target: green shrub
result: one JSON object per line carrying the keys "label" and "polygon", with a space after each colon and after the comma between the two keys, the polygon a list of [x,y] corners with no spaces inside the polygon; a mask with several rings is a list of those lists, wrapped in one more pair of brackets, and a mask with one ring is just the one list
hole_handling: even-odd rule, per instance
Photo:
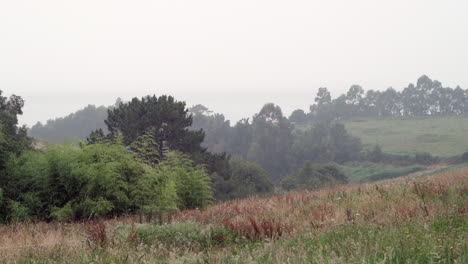
{"label": "green shrub", "polygon": [[339,184],[344,184],[348,182],[346,175],[334,164],[314,164],[309,162],[302,168],[299,171],[283,180],[281,185],[284,189],[289,190],[298,188],[301,189],[316,189],[320,188],[334,185]]}
{"label": "green shrub", "polygon": [[50,217],[55,220],[60,221],[68,221],[74,219],[75,215],[74,209],[72,208],[72,204],[69,202],[63,207],[62,208],[54,207],[51,210]]}
{"label": "green shrub", "polygon": [[215,227],[211,226],[207,227],[197,223],[191,222],[185,223],[175,223],[163,225],[145,225],[138,228],[138,235],[142,243],[147,244],[155,244],[160,243],[167,247],[180,247],[193,249],[196,248],[202,249],[225,244],[233,240],[235,236],[233,232],[222,227]]}
{"label": "green shrub", "polygon": [[231,174],[229,180],[219,179],[216,182],[216,189],[223,191],[217,193],[217,199],[225,200],[230,199],[242,198],[257,195],[272,193],[274,189],[274,186],[267,171],[257,164],[253,162],[247,161],[240,158],[235,158],[230,161]]}
{"label": "green shrub", "polygon": [[112,212],[114,208],[114,204],[110,201],[101,198],[96,200],[87,199],[81,202],[76,206],[76,210],[75,213],[80,216],[82,217],[79,218],[96,218],[108,215]]}
{"label": "green shrub", "polygon": [[178,209],[178,199],[175,180],[170,175],[163,173],[161,170],[151,169],[139,178],[134,188],[132,188],[132,193],[134,204],[138,209],[138,213],[150,216],[150,217],[156,214],[172,213]]}
{"label": "green shrub", "polygon": [[[156,214],[169,214],[179,209],[190,208],[201,208],[212,202],[213,194],[210,178],[203,167],[194,165],[192,161],[180,153],[169,153],[164,161],[154,167],[139,162],[133,153],[121,145],[110,143],[99,143],[90,145],[83,145],[79,148],[71,145],[57,146],[51,145],[44,151],[29,151],[8,161],[7,175],[0,179],[1,196],[0,201],[0,221],[20,221],[32,219],[66,221],[136,213],[152,216]],[[4,200],[11,201],[9,207],[1,206]]]}
{"label": "green shrub", "polygon": [[21,221],[27,221],[31,219],[30,212],[29,208],[28,208],[24,206],[20,203],[15,201],[10,201],[9,204],[10,213],[9,214],[9,220],[16,222]]}
{"label": "green shrub", "polygon": [[202,208],[212,202],[213,198],[212,182],[204,167],[198,166],[194,166],[193,162],[188,157],[181,153],[177,152],[169,152],[164,161],[159,164],[160,175],[165,175],[169,178],[174,180],[178,199],[178,204],[180,209],[189,208],[187,209]]}
{"label": "green shrub", "polygon": [[468,162],[468,151],[464,153],[463,153],[461,157],[461,161],[464,162]]}
{"label": "green shrub", "polygon": [[10,207],[10,216],[3,216],[3,222],[7,219],[15,220],[22,220],[30,217],[42,220],[61,220],[84,219],[138,212],[148,213],[157,209],[170,207],[175,208],[177,199],[177,195],[174,186],[175,180],[164,174],[161,170],[149,167],[135,161],[134,156],[126,150],[123,146],[114,144],[95,144],[79,148],[72,146],[50,146],[44,152],[34,151],[26,152],[17,158],[11,159],[8,165],[7,186],[1,186],[7,199],[14,201]]}

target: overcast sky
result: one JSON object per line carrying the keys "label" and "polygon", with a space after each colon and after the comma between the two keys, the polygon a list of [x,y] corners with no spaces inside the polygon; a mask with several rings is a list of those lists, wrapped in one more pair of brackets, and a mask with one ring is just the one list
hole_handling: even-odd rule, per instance
{"label": "overcast sky", "polygon": [[68,114],[89,104],[110,105],[120,96],[124,99],[149,94],[170,94],[190,105],[201,103],[233,120],[250,116],[259,110],[265,102],[278,103],[286,114],[297,108],[308,109],[319,87],[328,87],[334,95],[344,92],[353,84],[360,84],[366,89],[384,89],[391,86],[399,90],[424,73],[446,85],[468,88],[468,0],[394,0],[390,1],[368,0],[317,1],[231,0],[154,0],[150,1],[86,0],[75,1],[53,0],[2,0],[0,4],[0,89],[7,94],[19,94],[26,100],[25,112],[21,122],[29,125],[55,117]]}

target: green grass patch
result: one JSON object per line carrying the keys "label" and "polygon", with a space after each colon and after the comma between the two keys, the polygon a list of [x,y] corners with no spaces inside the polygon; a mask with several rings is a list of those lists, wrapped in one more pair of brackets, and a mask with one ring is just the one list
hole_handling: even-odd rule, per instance
{"label": "green grass patch", "polygon": [[397,154],[413,154],[426,152],[436,156],[445,157],[449,157],[462,154],[468,150],[468,117],[423,117],[419,118],[394,118],[382,119],[362,118],[345,122],[346,129],[353,135],[359,137],[365,145],[381,145],[385,152]]}
{"label": "green grass patch", "polygon": [[445,135],[429,134],[422,134],[424,135],[420,135],[415,138],[417,142],[422,143],[438,143],[442,142],[446,140],[449,140],[449,136]]}
{"label": "green grass patch", "polygon": [[219,263],[312,263],[316,264],[323,263],[365,263],[369,264],[386,263],[393,264],[408,263],[465,263],[468,258],[468,249],[464,237],[468,230],[468,222],[466,218],[460,217],[439,217],[429,222],[422,221],[410,222],[395,226],[382,226],[368,223],[362,224],[344,225],[328,232],[319,233],[309,232],[287,239],[276,241],[266,241],[242,245],[235,245],[227,249],[230,253],[214,252],[208,252],[204,257],[193,259],[184,259],[183,263],[213,263],[219,261]]}
{"label": "green grass patch", "polygon": [[364,162],[366,163],[349,163],[339,166],[341,170],[345,173],[351,183],[370,182],[375,181],[395,178],[408,175],[409,174],[420,171],[426,168],[422,166],[416,165],[401,167],[383,164],[377,163]]}
{"label": "green grass patch", "polygon": [[138,237],[140,242],[147,245],[158,244],[162,244],[166,247],[170,247],[194,249],[204,249],[216,246],[223,246],[233,241],[235,237],[235,233],[220,226],[207,226],[192,222],[182,223],[176,223],[161,225],[154,225],[150,224],[141,226],[137,228]]}
{"label": "green grass patch", "polygon": [[339,260],[344,261],[339,263],[466,263],[467,253],[467,244],[462,242],[468,230],[468,223],[467,218],[459,217],[438,217],[431,223],[427,224],[420,222],[409,223],[405,225],[389,227],[383,227],[375,225],[347,225],[334,231],[316,236],[305,235],[290,243],[294,248],[298,245],[308,249],[309,259],[308,263],[326,263]]}
{"label": "green grass patch", "polygon": [[460,163],[458,164],[450,165],[446,167],[441,168],[436,170],[418,175],[418,177],[427,177],[443,173],[448,173],[466,168],[468,167],[468,163]]}

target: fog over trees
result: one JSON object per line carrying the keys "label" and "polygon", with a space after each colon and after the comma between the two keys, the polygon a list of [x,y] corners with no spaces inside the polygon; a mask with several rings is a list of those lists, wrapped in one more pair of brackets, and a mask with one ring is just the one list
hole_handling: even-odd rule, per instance
{"label": "fog over trees", "polygon": [[[326,87],[319,88],[316,97],[311,99],[311,105],[307,112],[301,109],[294,110],[288,119],[295,124],[303,124],[320,120],[341,120],[359,116],[380,117],[427,116],[464,115],[468,113],[468,89],[463,89],[458,86],[454,88],[443,86],[441,82],[431,79],[423,74],[417,81],[415,85],[411,83],[400,91],[390,88],[382,90],[366,90],[358,85],[352,85],[346,93],[333,98],[331,94]],[[29,132],[33,137],[50,141],[77,140],[84,140],[92,130],[100,128],[106,130],[104,120],[107,116],[107,108],[102,106],[98,107],[90,105],[83,109],[62,118],[48,120],[46,124],[38,123],[30,128]],[[200,104],[189,108],[190,112],[194,121],[192,125],[193,129],[198,130],[203,128],[206,134],[205,144],[211,148],[218,148],[225,149],[223,145],[228,144],[220,139],[231,126],[235,127],[239,125],[238,129],[242,129],[241,124],[254,119],[248,117],[234,124],[225,118],[223,114],[211,112],[206,106]],[[236,153],[243,150],[239,149]]]}
{"label": "fog over trees", "polygon": [[95,1],[31,0],[0,2],[0,263],[370,263],[468,263],[468,59],[468,0],[405,0],[386,1],[364,0],[312,0],[284,1],[260,0]]}
{"label": "fog over trees", "polygon": [[[341,122],[353,118],[389,118],[435,116],[459,116],[468,114],[468,89],[445,87],[438,81],[423,76],[399,92],[391,88],[382,91],[365,90],[358,85],[352,85],[347,93],[334,98],[326,88],[319,88],[316,97],[312,98],[309,112],[297,108],[288,118],[279,106],[273,103],[264,104],[255,115],[232,124],[220,113],[215,113],[202,104],[190,107],[170,95],[150,95],[125,102],[119,99],[110,107],[88,105],[83,109],[64,117],[37,124],[30,129],[18,126],[18,116],[22,114],[24,102],[20,96],[3,97],[0,92],[0,210],[3,216],[2,221],[37,219],[80,219],[93,217],[129,214],[156,215],[162,216],[175,210],[203,207],[216,200],[222,200],[273,193],[276,187],[283,190],[302,189],[314,189],[331,185],[348,183],[347,176],[339,169],[350,162],[391,164],[399,166],[436,163],[440,159],[427,153],[412,155],[397,155],[388,153],[378,145],[366,149],[357,135],[351,135]],[[402,172],[420,170],[416,165],[375,175],[369,179],[399,176]],[[466,154],[451,160],[463,160]],[[58,146],[47,142],[63,142]]]}
{"label": "fog over trees", "polygon": [[[84,140],[93,129],[101,129],[103,134],[120,132],[126,144],[132,142],[147,129],[156,129],[155,139],[161,153],[163,140],[170,149],[189,153],[204,152],[200,145],[213,153],[225,153],[255,162],[268,171],[274,180],[279,180],[302,167],[307,162],[343,162],[361,159],[363,147],[359,139],[350,135],[343,126],[337,122],[357,117],[374,117],[378,118],[428,116],[463,115],[468,114],[468,91],[459,87],[453,88],[445,87],[438,81],[422,75],[415,84],[411,83],[400,91],[390,88],[381,91],[375,90],[365,91],[360,85],[352,85],[347,93],[334,98],[326,87],[319,88],[316,97],[311,99],[311,105],[308,113],[301,109],[294,110],[289,117],[284,116],[280,107],[272,103],[265,104],[253,117],[243,119],[233,124],[221,113],[214,113],[207,107],[201,104],[186,108],[184,102],[177,102],[170,96],[135,98],[125,104],[119,99],[114,106],[108,108],[89,106],[67,117],[50,120],[44,125],[38,123],[29,130],[30,135],[38,139],[59,142],[65,139]],[[204,160],[199,154],[198,160]]]}

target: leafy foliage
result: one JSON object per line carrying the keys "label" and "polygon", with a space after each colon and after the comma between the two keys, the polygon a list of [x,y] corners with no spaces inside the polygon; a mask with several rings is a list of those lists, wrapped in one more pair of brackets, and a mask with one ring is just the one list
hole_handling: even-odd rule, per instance
{"label": "leafy foliage", "polygon": [[269,176],[268,172],[254,162],[247,161],[240,158],[235,158],[230,161],[231,174],[228,180],[219,179],[215,182],[217,193],[215,198],[222,200],[241,198],[257,195],[272,193],[274,189],[274,185]]}
{"label": "leafy foliage", "polygon": [[18,115],[22,115],[22,109],[24,105],[24,101],[21,97],[14,95],[10,96],[9,98],[2,96],[2,90],[0,90],[0,164],[0,174],[4,167],[4,163],[7,156],[11,154],[18,154],[25,150],[29,149],[31,144],[31,139],[27,135],[26,127],[18,127]]}
{"label": "leafy foliage", "polygon": [[159,168],[162,174],[166,175],[175,181],[175,187],[178,199],[179,208],[187,209],[202,208],[209,204],[213,198],[213,193],[211,180],[203,166],[194,166],[193,162],[184,154],[176,152],[170,152],[164,161],[160,163]]}
{"label": "leafy foliage", "polygon": [[0,90],[0,215],[4,215],[6,211],[11,211],[13,219],[24,220],[28,220],[28,210],[20,204],[16,202],[8,200],[8,186],[5,186],[9,183],[8,178],[8,170],[7,168],[9,160],[19,155],[23,152],[31,148],[31,139],[27,136],[25,127],[18,128],[18,115],[22,115],[22,109],[24,102],[21,97],[14,95],[10,96],[9,98],[2,96],[2,90]]}
{"label": "leafy foliage", "polygon": [[192,116],[193,122],[190,129],[194,131],[200,131],[202,128],[205,133],[205,139],[201,145],[205,147],[211,152],[216,153],[221,153],[225,151],[228,146],[229,142],[229,135],[231,127],[229,120],[226,120],[223,114],[215,113],[211,111],[206,107],[202,105],[197,105],[190,108],[189,111]]}
{"label": "leafy foliage", "polygon": [[282,183],[282,187],[287,190],[296,189],[316,189],[328,186],[339,184],[344,184],[349,182],[345,174],[336,166],[332,164],[325,164],[315,165],[312,163],[308,162],[299,171],[285,179]]}
{"label": "leafy foliage", "polygon": [[438,80],[431,80],[428,76],[424,75],[417,80],[416,85],[411,83],[400,92],[392,88],[382,91],[369,90],[366,92],[360,85],[352,85],[346,94],[344,94],[332,100],[329,91],[325,88],[320,88],[315,99],[315,104],[311,106],[311,119],[333,121],[360,116],[387,117],[416,116],[429,116],[464,115],[468,113],[468,90],[464,90],[459,87],[454,88],[444,87]]}
{"label": "leafy foliage", "polygon": [[130,149],[135,153],[135,155],[139,161],[147,164],[151,166],[158,164],[162,157],[162,155],[159,151],[160,147],[157,141],[155,128],[149,128],[143,135],[139,137],[130,145]]}
{"label": "leafy foliage", "polygon": [[162,152],[163,142],[167,142],[170,149],[188,153],[196,152],[202,150],[200,146],[204,138],[204,134],[202,130],[196,131],[189,131],[188,127],[192,125],[192,118],[185,107],[185,102],[178,102],[171,96],[163,96],[157,97],[153,95],[144,97],[140,99],[134,97],[129,103],[120,103],[116,108],[108,110],[108,117],[105,122],[109,130],[113,134],[121,134],[124,138],[125,145],[128,145],[147,132],[150,127],[155,134],[153,135],[158,141],[160,154]]}
{"label": "leafy foliage", "polygon": [[301,109],[297,109],[292,112],[289,118],[289,120],[295,124],[300,124],[300,125],[304,124],[308,122],[308,117],[306,113]]}
{"label": "leafy foliage", "polygon": [[289,149],[293,140],[291,132],[293,128],[288,119],[284,117],[280,107],[273,104],[266,104],[257,115],[254,116],[252,124],[252,142],[247,157],[250,160],[256,162],[270,173],[274,179],[277,179],[288,173],[289,169],[288,157]]}
{"label": "leafy foliage", "polygon": [[1,221],[10,221],[34,219],[45,219],[67,220],[93,218],[133,213],[154,214],[173,211],[179,208],[189,208],[202,207],[208,204],[212,198],[210,179],[203,168],[194,166],[190,160],[180,154],[174,153],[169,154],[167,159],[155,168],[144,165],[136,160],[138,158],[121,145],[107,143],[87,145],[82,148],[71,146],[49,146],[45,152],[33,151],[28,151],[16,158],[10,159],[8,165],[8,174],[0,183],[4,204]]}
{"label": "leafy foliage", "polygon": [[[224,143],[216,146],[217,151],[225,151],[234,155],[258,164],[270,174],[274,180],[281,180],[287,175],[303,166],[305,162],[311,161],[316,163],[331,162],[343,162],[361,159],[362,145],[358,138],[350,136],[343,125],[335,122],[316,122],[313,127],[304,130],[294,129],[293,123],[299,125],[304,124],[304,116],[300,110],[295,111],[289,120],[284,116],[280,107],[273,104],[266,104],[259,113],[255,115],[252,122],[245,118],[227,131],[225,127],[218,126],[218,128],[210,127],[214,131],[207,131],[207,136],[216,134],[219,139],[223,134],[225,138],[217,140]],[[202,119],[200,115],[205,115],[202,123],[196,125],[201,128],[206,120],[211,120],[215,117],[206,107],[198,106],[197,118],[194,122]],[[230,189],[226,186],[226,182],[214,179],[221,184],[216,184],[219,192],[226,192]],[[221,150],[221,146],[226,147]]]}
{"label": "leafy foliage", "polygon": [[[251,119],[244,119],[238,122],[232,127],[222,114],[212,112],[205,106],[199,104],[187,109],[184,102],[179,102],[170,96],[147,96],[140,99],[136,98],[126,103],[119,102],[115,108],[110,109],[106,123],[112,135],[121,134],[124,138],[125,145],[129,146],[140,137],[148,133],[148,129],[154,129],[150,136],[154,142],[153,147],[159,147],[159,156],[163,155],[163,147],[189,154],[196,164],[206,164],[208,172],[214,180],[218,177],[227,178],[229,174],[227,165],[228,155],[222,157],[223,153],[241,157],[256,163],[267,170],[274,180],[279,180],[302,167],[305,162],[312,161],[317,163],[330,162],[342,163],[362,159],[367,159],[373,162],[387,162],[389,157],[375,149],[374,156],[368,156],[372,152],[362,153],[362,146],[358,139],[349,135],[343,126],[337,123],[356,117],[403,117],[453,115],[463,115],[467,113],[467,92],[459,87],[455,88],[443,87],[441,83],[422,75],[415,84],[410,84],[400,92],[390,88],[384,91],[364,90],[360,85],[352,85],[347,92],[334,99],[326,87],[320,87],[309,114],[299,109],[295,110],[288,119],[284,116],[280,107],[271,103],[266,105]],[[427,134],[417,138],[419,145],[435,144],[445,135],[433,135]],[[104,131],[98,130],[87,139],[91,142],[108,139]],[[430,164],[435,160],[426,155],[417,154],[416,160],[420,163]],[[388,151],[392,151],[388,145],[378,142]],[[162,157],[153,157],[153,163],[157,163]],[[221,155],[210,155],[207,150]],[[364,133],[354,134],[365,137]]]}
{"label": "leafy foliage", "polygon": [[84,145],[89,145],[101,143],[108,143],[112,142],[113,138],[109,135],[106,135],[104,131],[104,130],[99,128],[99,129],[92,131],[90,134],[82,144],[81,142],[81,145],[86,144]]}
{"label": "leafy foliage", "polygon": [[339,123],[333,123],[329,124],[325,123],[318,123],[310,129],[303,131],[297,131],[291,151],[293,159],[296,164],[296,168],[301,166],[306,162],[324,163],[331,162],[342,162],[359,159],[362,146],[359,139],[348,134],[344,126]]}

